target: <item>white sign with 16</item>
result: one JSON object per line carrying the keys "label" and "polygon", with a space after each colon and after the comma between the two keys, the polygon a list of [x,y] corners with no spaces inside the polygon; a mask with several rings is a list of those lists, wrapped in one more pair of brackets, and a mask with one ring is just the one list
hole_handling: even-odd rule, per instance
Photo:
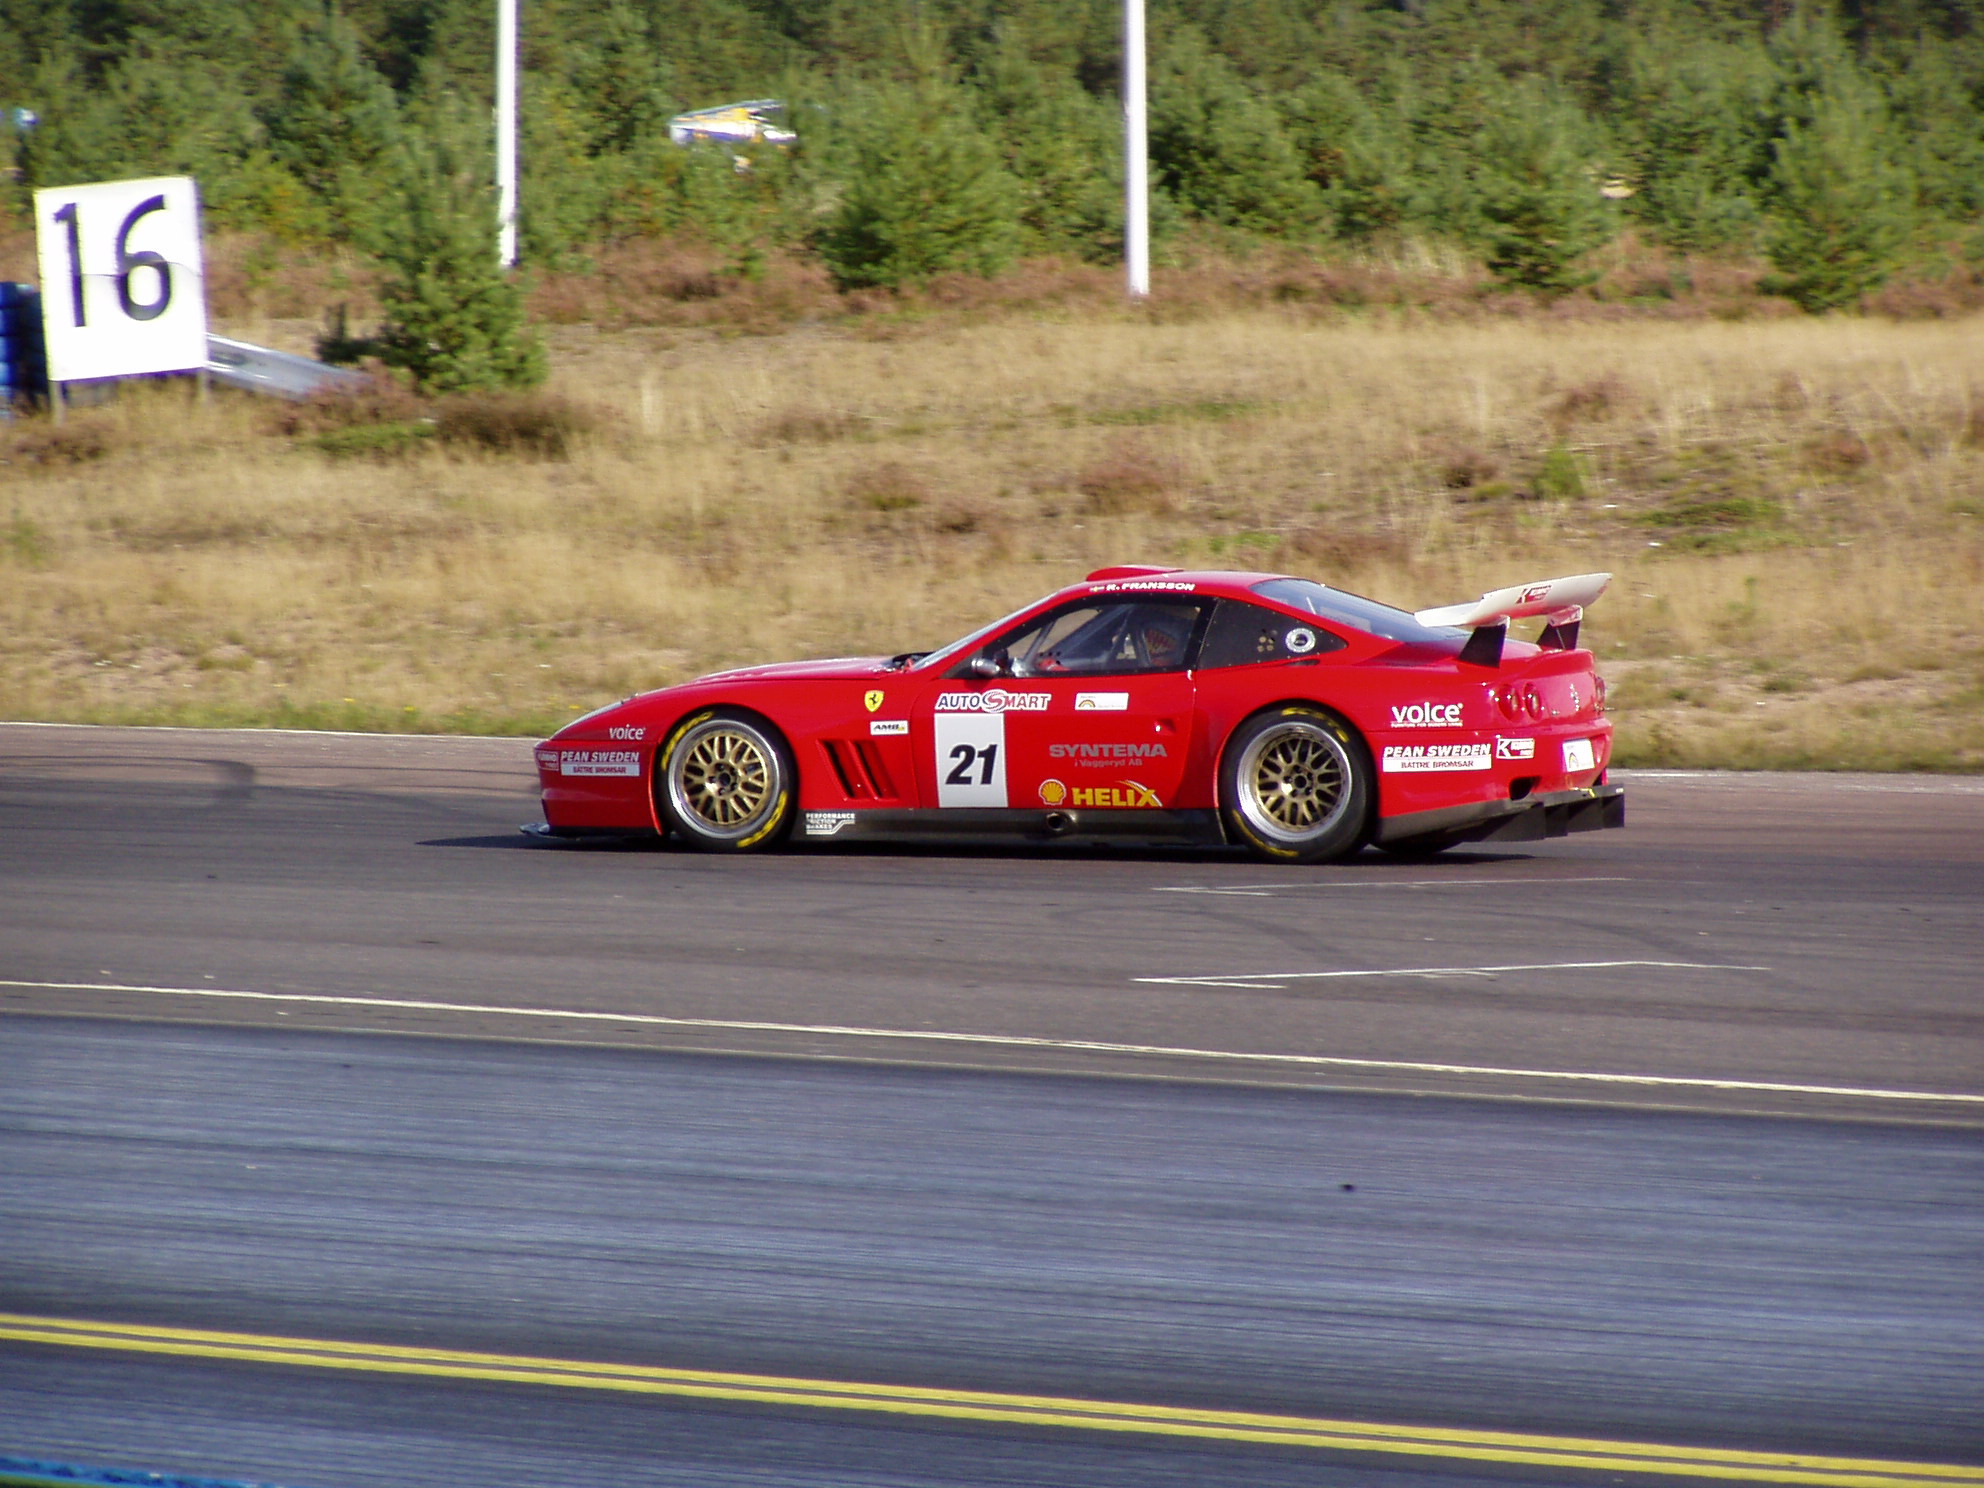
{"label": "white sign with 16", "polygon": [[200,369],[207,364],[207,332],[197,190],[192,178],[177,176],[36,190],[35,210],[49,376],[55,382]]}

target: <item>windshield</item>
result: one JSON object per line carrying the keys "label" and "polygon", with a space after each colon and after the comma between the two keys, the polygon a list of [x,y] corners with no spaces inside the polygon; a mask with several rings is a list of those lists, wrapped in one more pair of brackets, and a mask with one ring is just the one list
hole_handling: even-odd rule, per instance
{"label": "windshield", "polygon": [[961,653],[977,645],[1033,608],[1030,603],[917,660],[914,665],[920,669],[926,667],[940,667]]}
{"label": "windshield", "polygon": [[1253,591],[1271,600],[1380,638],[1452,649],[1465,641],[1466,631],[1445,627],[1434,628],[1422,625],[1408,612],[1304,579],[1276,578],[1252,585]]}

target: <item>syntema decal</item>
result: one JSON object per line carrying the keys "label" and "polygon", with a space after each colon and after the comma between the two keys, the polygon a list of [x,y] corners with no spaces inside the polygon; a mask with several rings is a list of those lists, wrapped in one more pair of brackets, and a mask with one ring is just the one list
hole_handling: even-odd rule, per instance
{"label": "syntema decal", "polygon": [[1096,692],[1092,693],[1077,693],[1074,704],[1076,711],[1100,711],[1119,712],[1128,711],[1129,694],[1125,692]]}
{"label": "syntema decal", "polygon": [[1157,793],[1141,783],[1133,780],[1123,780],[1113,785],[1089,787],[1077,786],[1070,788],[1068,803],[1071,807],[1116,809],[1131,808],[1160,808],[1163,804]]}
{"label": "syntema decal", "polygon": [[1495,745],[1496,758],[1501,760],[1526,761],[1534,758],[1536,742],[1534,738],[1522,737],[1498,736]]}
{"label": "syntema decal", "polygon": [[640,755],[637,750],[565,750],[560,761],[560,773],[567,777],[638,776],[640,772]]}
{"label": "syntema decal", "polygon": [[1460,727],[1462,720],[1461,704],[1420,702],[1406,705],[1394,705],[1391,709],[1391,727],[1396,728],[1429,727]]}
{"label": "syntema decal", "polygon": [[1563,768],[1568,773],[1592,770],[1595,766],[1595,754],[1592,741],[1588,739],[1566,740],[1562,746]]}
{"label": "syntema decal", "polygon": [[1045,712],[1050,705],[1052,694],[1045,692],[1011,692],[995,686],[981,691],[940,693],[935,704],[935,711],[966,713]]}
{"label": "syntema decal", "polygon": [[803,818],[803,828],[805,835],[830,837],[854,823],[856,817],[850,812],[807,811]]}
{"label": "syntema decal", "polygon": [[1087,766],[1099,766],[1168,758],[1168,748],[1161,742],[1145,743],[1055,743],[1049,745],[1049,758],[1060,761],[1071,761]]}
{"label": "syntema decal", "polygon": [[1488,770],[1492,765],[1490,747],[1485,743],[1472,744],[1385,746],[1380,767],[1387,773],[1458,772]]}
{"label": "syntema decal", "polygon": [[871,720],[869,728],[872,737],[902,736],[909,734],[909,724],[907,720],[878,720]]}
{"label": "syntema decal", "polygon": [[614,740],[635,741],[640,741],[645,738],[646,730],[645,726],[611,726],[608,730],[609,737]]}

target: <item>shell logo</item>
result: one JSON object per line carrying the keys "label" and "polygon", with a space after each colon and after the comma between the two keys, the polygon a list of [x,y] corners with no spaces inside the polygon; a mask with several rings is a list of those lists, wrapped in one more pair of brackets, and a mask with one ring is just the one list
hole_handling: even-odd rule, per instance
{"label": "shell logo", "polygon": [[1049,778],[1039,785],[1039,794],[1043,804],[1051,807],[1061,805],[1067,800],[1068,788],[1061,780]]}

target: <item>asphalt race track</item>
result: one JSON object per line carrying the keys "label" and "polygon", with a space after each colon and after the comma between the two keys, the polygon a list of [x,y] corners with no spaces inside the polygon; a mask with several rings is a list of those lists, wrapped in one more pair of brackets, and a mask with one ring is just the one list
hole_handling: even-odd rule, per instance
{"label": "asphalt race track", "polygon": [[0,1429],[0,1454],[317,1487],[482,1483],[941,1484],[1984,1482],[1984,781],[1921,778],[1629,775],[1629,829],[1512,849],[1287,871],[1221,853],[814,848],[732,861],[656,847],[533,843],[528,742],[0,726]]}

